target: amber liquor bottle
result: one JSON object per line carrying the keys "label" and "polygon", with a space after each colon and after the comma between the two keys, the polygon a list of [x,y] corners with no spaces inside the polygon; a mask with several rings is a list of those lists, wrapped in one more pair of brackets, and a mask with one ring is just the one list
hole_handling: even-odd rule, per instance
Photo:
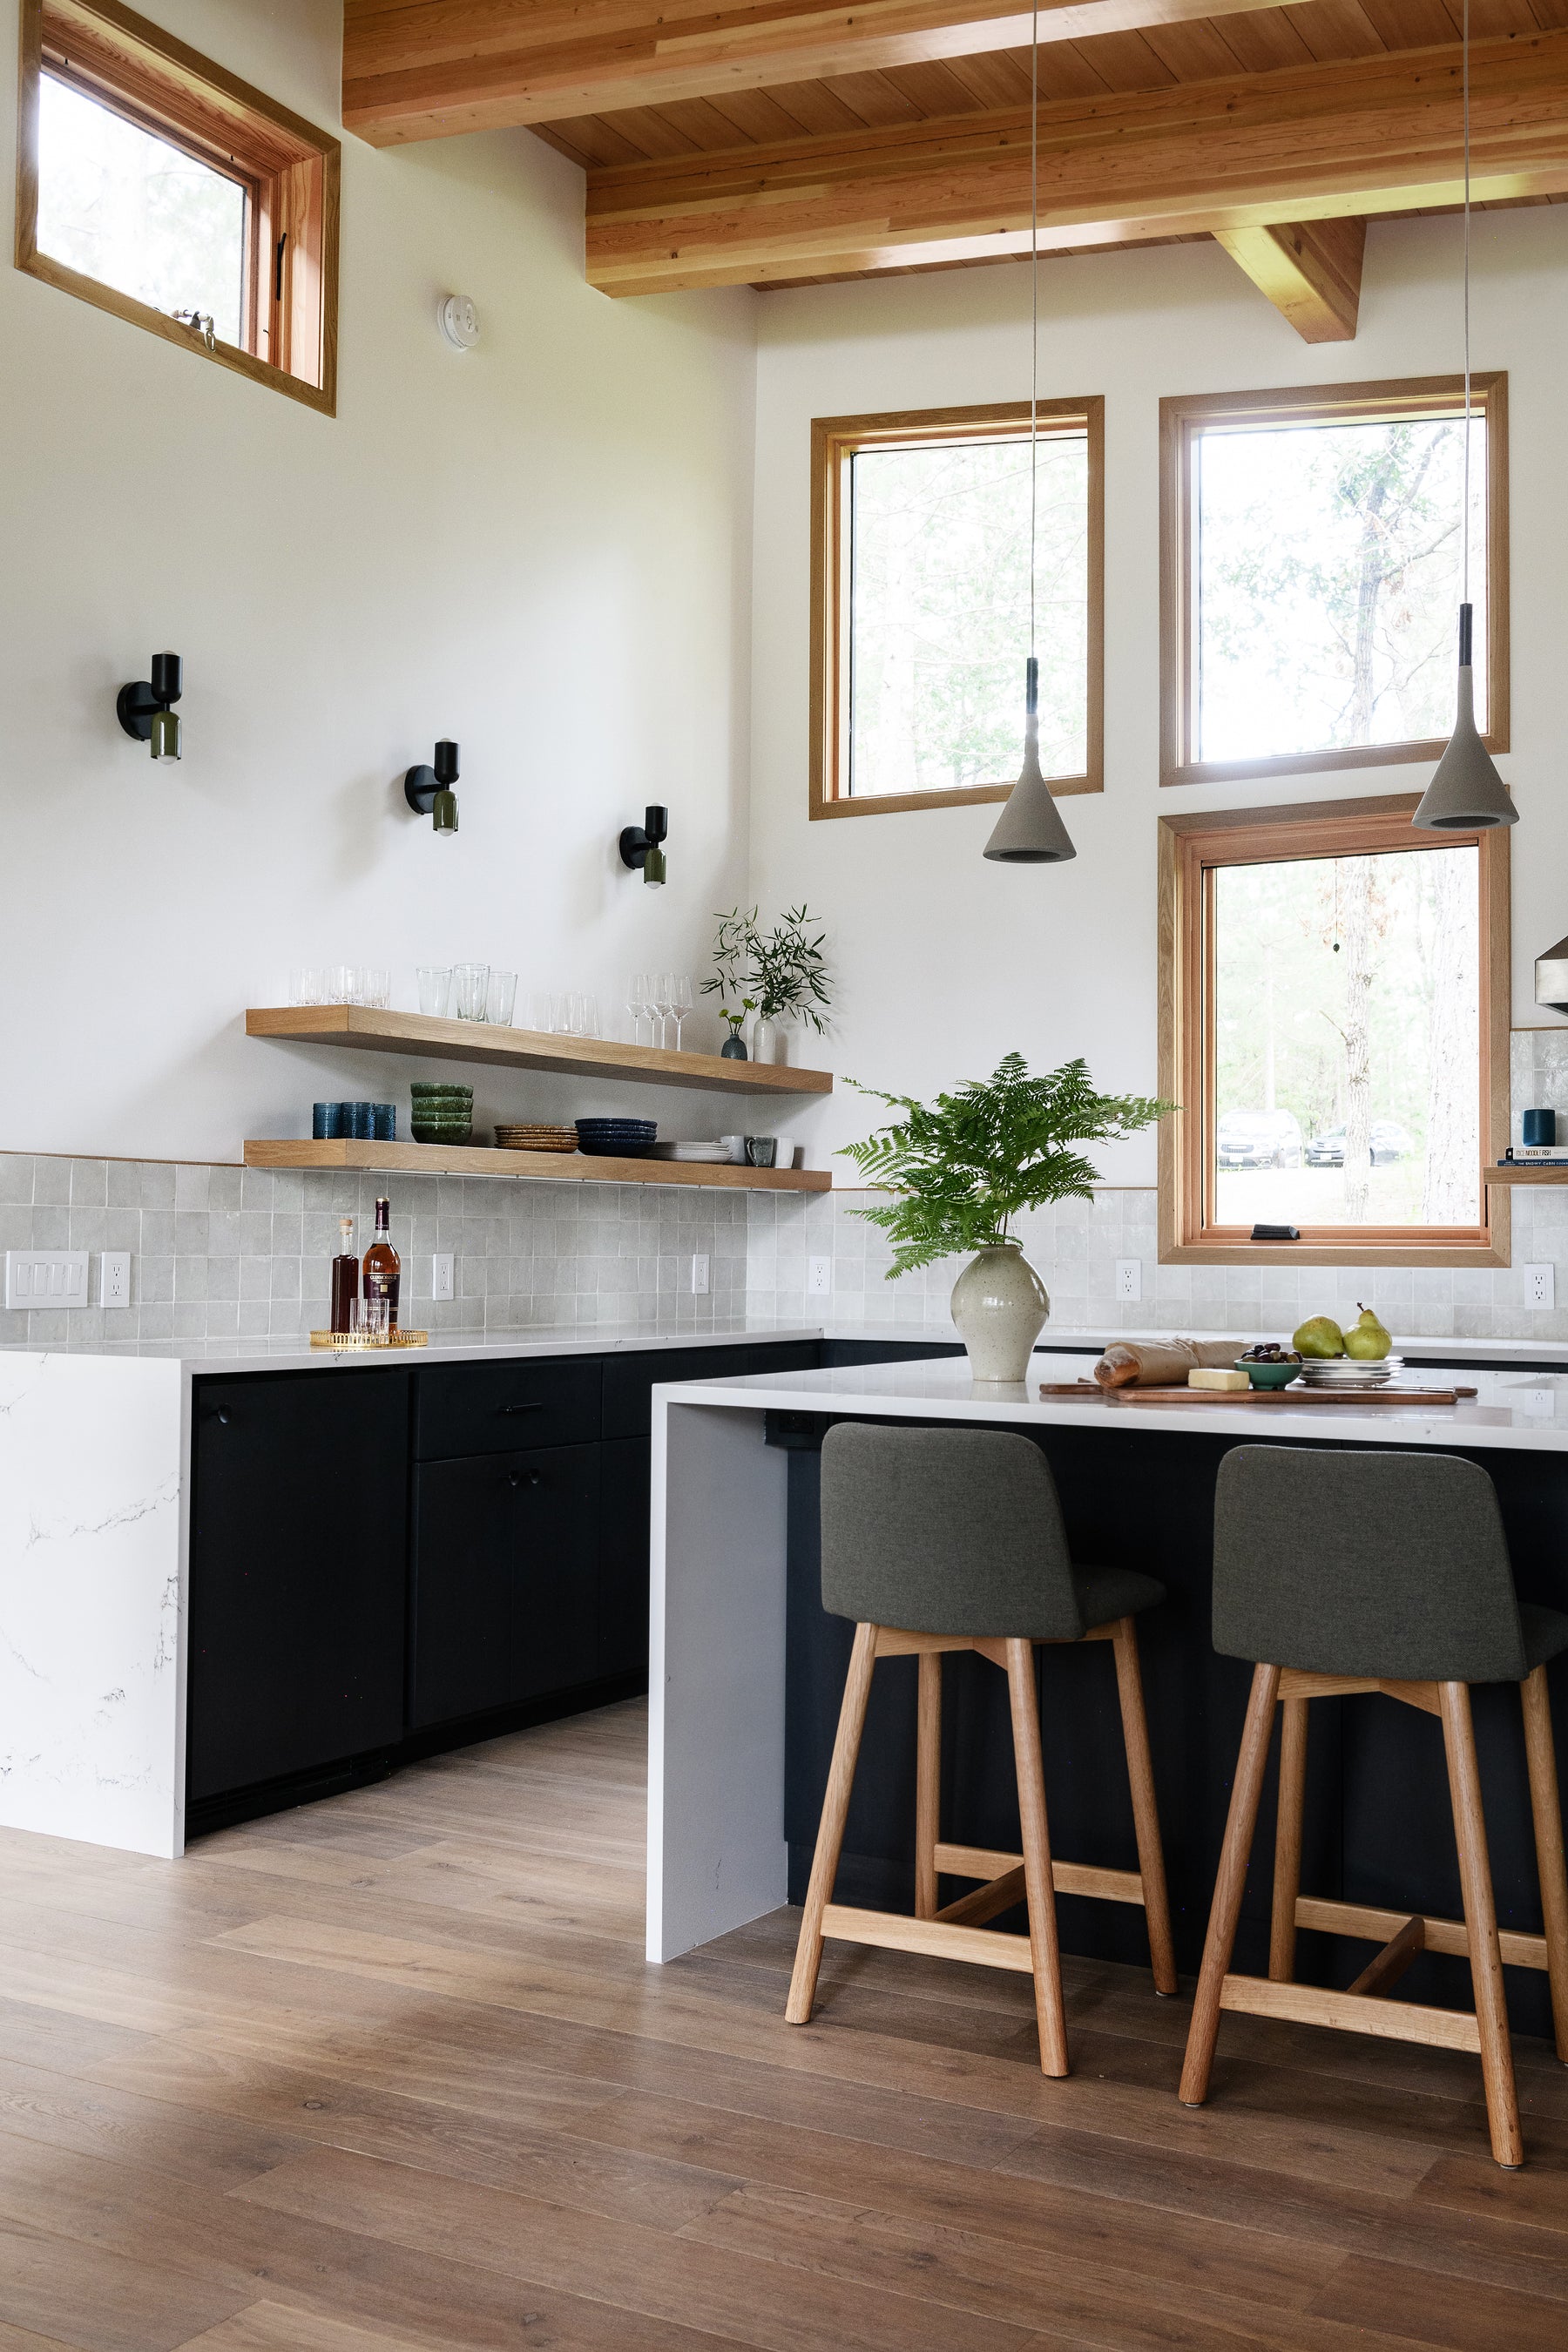
{"label": "amber liquor bottle", "polygon": [[363,1296],[367,1307],[374,1309],[383,1301],[386,1302],[385,1327],[392,1331],[398,1329],[398,1300],[400,1278],[400,1259],[389,1238],[389,1200],[379,1197],[375,1202],[374,1240],[364,1254],[363,1276]]}
{"label": "amber liquor bottle", "polygon": [[360,1286],[360,1261],[353,1246],[353,1219],[345,1215],[340,1219],[340,1251],[331,1261],[331,1329],[335,1334],[348,1334],[354,1328],[354,1310]]}

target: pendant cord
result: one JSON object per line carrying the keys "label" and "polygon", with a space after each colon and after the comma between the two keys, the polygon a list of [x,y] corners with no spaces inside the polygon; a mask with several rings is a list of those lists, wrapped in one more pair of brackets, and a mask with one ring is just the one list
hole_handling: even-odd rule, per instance
{"label": "pendant cord", "polygon": [[1469,604],[1470,485],[1471,427],[1470,293],[1471,256],[1470,70],[1469,0],[1463,0],[1462,47],[1463,175],[1463,272],[1464,416],[1462,550],[1462,604]]}
{"label": "pendant cord", "polygon": [[1029,658],[1036,656],[1036,561],[1037,481],[1038,273],[1037,202],[1038,74],[1038,7],[1037,0],[1032,16],[1031,75],[1031,366],[1030,440]]}

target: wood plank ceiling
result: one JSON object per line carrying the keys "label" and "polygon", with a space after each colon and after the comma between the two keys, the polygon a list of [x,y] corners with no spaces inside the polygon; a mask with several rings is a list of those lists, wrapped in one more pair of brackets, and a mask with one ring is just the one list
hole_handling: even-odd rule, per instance
{"label": "wood plank ceiling", "polygon": [[[344,126],[380,145],[521,122],[585,169],[589,280],[616,294],[736,281],[774,287],[1013,257],[1028,247],[1029,15],[1004,14],[992,0],[771,0],[724,14],[649,0],[345,0]],[[1308,341],[1353,336],[1365,217],[1450,207],[1459,190],[1458,0],[1301,0],[1284,7],[1179,0],[1071,0],[1040,11],[1041,246],[1057,253],[1214,235]],[[1549,203],[1568,194],[1568,0],[1473,0],[1476,191],[1482,203]]]}

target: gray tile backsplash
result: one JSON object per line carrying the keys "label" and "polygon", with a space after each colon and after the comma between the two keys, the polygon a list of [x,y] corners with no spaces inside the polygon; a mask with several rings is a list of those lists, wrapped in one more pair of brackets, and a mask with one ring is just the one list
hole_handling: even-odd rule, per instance
{"label": "gray tile backsplash", "polygon": [[[743,1314],[747,1254],[746,1194],[689,1188],[257,1170],[0,1153],[0,1248],[83,1248],[90,1252],[91,1304],[76,1310],[0,1311],[0,1339],[34,1346],[148,1339],[290,1335],[327,1322],[330,1260],[338,1246],[340,1215],[354,1215],[358,1248],[369,1241],[377,1193],[390,1199],[393,1239],[404,1261],[404,1320],[423,1328],[500,1333],[533,1327],[655,1324],[700,1328]],[[132,1302],[123,1309],[100,1307],[98,1254],[105,1249],[132,1252]],[[430,1259],[437,1250],[455,1255],[455,1298],[432,1301]],[[690,1290],[690,1260],[709,1258],[709,1291]]]}

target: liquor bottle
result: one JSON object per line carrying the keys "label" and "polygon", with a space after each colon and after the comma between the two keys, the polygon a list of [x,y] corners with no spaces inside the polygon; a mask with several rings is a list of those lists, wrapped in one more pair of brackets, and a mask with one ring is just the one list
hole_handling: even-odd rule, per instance
{"label": "liquor bottle", "polygon": [[340,1252],[331,1261],[331,1329],[335,1334],[349,1334],[354,1327],[354,1309],[360,1286],[360,1261],[353,1246],[353,1219],[345,1215],[340,1219]]}
{"label": "liquor bottle", "polygon": [[377,1308],[381,1301],[385,1301],[385,1326],[390,1332],[397,1330],[400,1259],[389,1238],[389,1201],[384,1197],[376,1199],[374,1215],[374,1237],[364,1255],[363,1277],[363,1296],[367,1307]]}

